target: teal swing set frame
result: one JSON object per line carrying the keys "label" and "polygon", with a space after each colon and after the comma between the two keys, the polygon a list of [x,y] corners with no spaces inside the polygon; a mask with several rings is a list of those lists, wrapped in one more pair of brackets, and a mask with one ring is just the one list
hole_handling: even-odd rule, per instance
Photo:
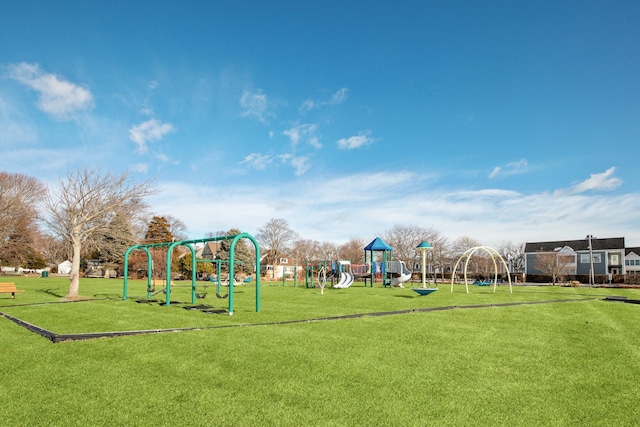
{"label": "teal swing set frame", "polygon": [[[167,247],[166,262],[166,274],[164,287],[165,293],[165,304],[168,308],[171,304],[171,262],[173,249],[179,246],[186,246],[191,251],[192,257],[192,269],[191,288],[192,304],[195,304],[198,297],[196,285],[196,266],[197,262],[211,262],[212,260],[197,260],[194,244],[214,241],[231,240],[229,255],[229,281],[228,302],[228,314],[233,316],[234,308],[234,289],[235,249],[237,242],[241,239],[247,239],[251,241],[255,247],[256,271],[256,312],[260,312],[260,248],[256,239],[248,233],[240,233],[240,234],[198,239],[148,244],[140,244],[129,247],[125,253],[124,258],[124,271],[123,300],[128,300],[128,267],[129,255],[135,250],[143,250],[147,255],[147,298],[150,299],[155,289],[152,285],[152,260],[150,248]],[[219,282],[219,269],[218,271],[218,284]]]}

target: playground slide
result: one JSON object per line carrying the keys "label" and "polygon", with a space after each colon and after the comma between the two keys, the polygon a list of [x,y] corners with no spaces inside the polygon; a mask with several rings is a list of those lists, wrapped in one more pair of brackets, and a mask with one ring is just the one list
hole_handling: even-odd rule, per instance
{"label": "playground slide", "polygon": [[407,281],[411,278],[411,274],[407,274],[403,274],[399,276],[392,278],[391,283],[393,287],[398,287],[403,288],[403,283]]}
{"label": "playground slide", "polygon": [[335,288],[348,288],[352,284],[354,280],[354,276],[349,272],[341,272],[341,274],[339,282],[332,287]]}
{"label": "playground slide", "polygon": [[411,272],[406,268],[406,264],[402,261],[400,261],[400,271],[399,275],[393,278],[392,277],[391,283],[393,287],[398,287],[403,288],[402,282],[403,283],[411,279]]}
{"label": "playground slide", "polygon": [[346,283],[347,276],[345,272],[341,272],[340,274],[340,278],[337,284],[334,285],[333,288],[343,288],[344,283]]}
{"label": "playground slide", "polygon": [[346,288],[350,287],[353,283],[355,278],[354,279],[354,275],[350,272],[346,272],[347,278],[344,285],[345,289]]}

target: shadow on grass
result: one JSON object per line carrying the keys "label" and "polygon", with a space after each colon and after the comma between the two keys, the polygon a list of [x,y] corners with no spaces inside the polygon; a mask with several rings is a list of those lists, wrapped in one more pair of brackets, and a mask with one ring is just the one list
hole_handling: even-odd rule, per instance
{"label": "shadow on grass", "polygon": [[123,299],[122,295],[114,294],[100,293],[96,293],[98,294],[94,294],[94,297],[99,299],[114,300],[121,300]]}
{"label": "shadow on grass", "polygon": [[51,288],[47,289],[39,289],[35,292],[44,293],[58,298],[62,298],[66,297],[66,293],[60,293],[60,289],[56,289]]}

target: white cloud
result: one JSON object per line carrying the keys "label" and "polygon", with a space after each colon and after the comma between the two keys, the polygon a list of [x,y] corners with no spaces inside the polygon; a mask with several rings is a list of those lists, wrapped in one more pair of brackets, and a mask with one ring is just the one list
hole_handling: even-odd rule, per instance
{"label": "white cloud", "polygon": [[264,170],[273,160],[272,156],[263,154],[255,153],[251,153],[245,157],[241,164],[246,164],[255,169],[260,170]]}
{"label": "white cloud", "polygon": [[269,103],[266,93],[265,95],[261,89],[254,92],[244,91],[239,101],[240,104],[243,110],[240,116],[245,117],[254,118],[265,124],[269,118],[273,117],[273,113],[269,109]]}
{"label": "white cloud", "polygon": [[341,88],[333,94],[331,96],[328,100],[323,100],[317,101],[310,99],[305,100],[302,104],[299,109],[302,114],[306,114],[313,109],[329,105],[337,105],[342,103],[346,100],[348,92],[348,88]]}
{"label": "white cloud", "polygon": [[496,166],[490,174],[489,177],[490,179],[494,178],[498,176],[506,176],[526,173],[528,169],[528,163],[526,159],[522,159],[515,162],[511,162],[506,165],[506,167]]}
{"label": "white cloud", "polygon": [[489,178],[493,178],[499,175],[502,169],[500,166],[496,166],[492,171],[489,176]]}
{"label": "white cloud", "polygon": [[338,148],[343,149],[355,149],[364,147],[370,145],[375,141],[369,135],[370,131],[366,131],[361,133],[358,135],[347,138],[338,139],[337,144]]}
{"label": "white cloud", "polygon": [[155,119],[151,119],[129,129],[129,136],[132,141],[136,143],[138,147],[137,150],[140,153],[146,153],[148,150],[147,142],[160,141],[165,135],[175,130],[172,124],[167,123],[163,123]]}
{"label": "white cloud", "polygon": [[315,137],[311,137],[308,141],[309,145],[317,149],[319,149],[323,146],[322,145],[320,142],[318,137],[314,136]]}
{"label": "white cloud", "polygon": [[614,166],[602,173],[591,174],[589,178],[576,184],[568,189],[558,190],[553,194],[558,195],[565,195],[578,194],[590,191],[611,191],[617,188],[622,184],[622,180],[613,176],[616,169]]}
{"label": "white cloud", "polygon": [[300,112],[303,114],[305,114],[314,108],[315,108],[316,104],[313,100],[309,99],[306,99],[300,107]]}
{"label": "white cloud", "polygon": [[145,174],[148,173],[149,167],[150,166],[146,163],[139,163],[137,164],[136,164],[131,167],[132,171]]}
{"label": "white cloud", "polygon": [[307,172],[310,168],[309,161],[308,157],[304,156],[300,156],[302,157],[295,157],[291,159],[291,163],[292,165],[295,169],[295,174],[296,176],[300,176]]}
{"label": "white cloud", "polygon": [[77,113],[92,109],[94,105],[93,97],[91,93],[88,89],[62,79],[53,74],[42,71],[37,64],[20,63],[10,66],[8,75],[38,93],[39,97],[37,105],[44,112],[54,118],[60,120],[69,120],[77,118]]}
{"label": "white cloud", "polygon": [[283,164],[289,164],[294,167],[295,171],[294,173],[296,176],[300,176],[304,174],[310,167],[309,158],[305,156],[295,156],[291,154],[284,154],[279,156]]}
{"label": "white cloud", "polygon": [[327,103],[330,105],[334,105],[343,103],[346,100],[347,96],[348,89],[343,87],[333,94],[331,98]]}
{"label": "white cloud", "polygon": [[316,148],[320,148],[321,144],[319,143],[318,138],[313,134],[316,132],[317,126],[316,124],[300,124],[284,131],[283,130],[283,134],[289,137],[292,145],[297,145],[304,137],[309,137],[308,143]]}
{"label": "white cloud", "polygon": [[[157,153],[153,155],[156,159],[162,163],[170,163],[170,161],[170,158],[165,154],[161,153]],[[175,161],[173,162],[171,162],[173,164],[177,164],[180,162]]]}
{"label": "white cloud", "polygon": [[[303,181],[298,180],[276,186],[257,182],[250,186],[210,187],[193,187],[171,182],[162,186],[167,191],[153,202],[155,210],[162,212],[171,206],[173,214],[185,222],[194,238],[202,237],[207,231],[237,227],[252,234],[272,217],[287,218],[291,227],[304,238],[341,243],[352,237],[372,239],[395,224],[417,225],[434,228],[450,239],[465,235],[478,239],[481,243],[496,247],[507,241],[515,242],[578,239],[589,233],[602,237],[625,236],[628,244],[640,246],[640,230],[636,227],[640,219],[640,194],[634,193],[619,195],[573,195],[557,196],[548,191],[534,194],[526,194],[499,189],[485,189],[478,191],[452,188],[433,190],[433,176],[404,172],[379,172],[332,177],[315,176]],[[235,206],[234,215],[230,217],[220,206]],[[611,216],[611,206],[616,206],[616,215]],[[290,164],[294,156],[287,156],[285,160]]]}
{"label": "white cloud", "polygon": [[614,166],[604,172],[599,174],[591,174],[589,178],[573,187],[576,193],[581,193],[590,190],[604,190],[609,191],[621,186],[622,180],[613,176],[616,169]]}

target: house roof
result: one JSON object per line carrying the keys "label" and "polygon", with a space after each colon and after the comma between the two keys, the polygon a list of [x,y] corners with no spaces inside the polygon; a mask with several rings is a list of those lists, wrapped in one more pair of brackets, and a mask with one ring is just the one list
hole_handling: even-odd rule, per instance
{"label": "house roof", "polygon": [[640,247],[631,247],[625,249],[625,255],[630,255],[628,254],[633,253],[639,256],[640,256]]}
{"label": "house roof", "polygon": [[[550,241],[552,242],[529,242],[525,244],[525,253],[542,252],[549,252],[553,251],[557,248],[561,248],[567,246],[571,247],[575,251],[589,251],[589,240],[585,238],[580,240]],[[602,239],[592,238],[591,241],[593,250],[621,249],[625,249],[624,237],[620,237],[618,238],[606,238]]]}
{"label": "house roof", "polygon": [[365,247],[364,250],[373,251],[392,251],[393,249],[385,242],[381,238],[377,237]]}

